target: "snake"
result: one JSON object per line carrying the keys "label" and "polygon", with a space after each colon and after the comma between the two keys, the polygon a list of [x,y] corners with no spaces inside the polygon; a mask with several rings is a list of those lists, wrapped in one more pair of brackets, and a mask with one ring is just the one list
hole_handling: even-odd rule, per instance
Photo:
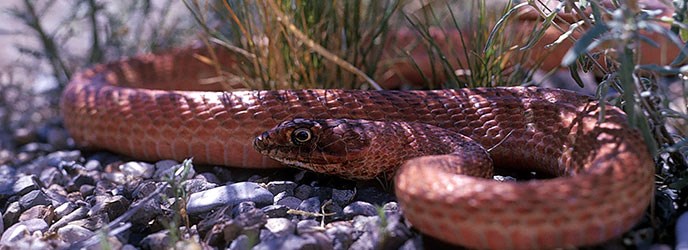
{"label": "snake", "polygon": [[[479,249],[542,249],[593,245],[618,237],[636,224],[642,218],[654,191],[654,161],[640,133],[629,124],[623,110],[610,104],[604,105],[593,98],[572,91],[534,87],[508,87],[430,90],[379,90],[312,89],[294,90],[223,90],[220,84],[203,81],[217,75],[216,68],[196,59],[198,55],[209,56],[206,48],[182,48],[162,53],[140,55],[94,66],[80,71],[64,89],[60,104],[65,127],[79,147],[106,150],[141,160],[182,159],[193,157],[194,163],[247,168],[275,168],[285,164],[351,179],[366,179],[393,175],[395,194],[406,219],[420,232],[453,244]],[[490,179],[491,169],[483,170],[483,165],[518,171],[535,171],[552,177],[520,181],[501,181]],[[226,53],[217,50],[219,65],[237,64]]]}

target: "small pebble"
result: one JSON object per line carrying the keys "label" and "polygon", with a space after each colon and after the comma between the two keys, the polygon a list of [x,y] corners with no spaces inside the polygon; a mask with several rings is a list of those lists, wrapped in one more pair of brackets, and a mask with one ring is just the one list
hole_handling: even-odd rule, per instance
{"label": "small pebble", "polygon": [[90,215],[102,214],[106,214],[110,220],[114,220],[128,210],[130,203],[130,201],[123,196],[119,195],[109,196],[102,195],[100,196],[95,196],[95,203],[90,211]]}
{"label": "small pebble", "polygon": [[218,177],[214,174],[209,172],[204,172],[196,175],[194,178],[205,180],[207,182],[215,184],[220,184],[221,182]]}
{"label": "small pebble", "polygon": [[286,206],[282,205],[271,205],[261,208],[261,209],[267,216],[271,218],[286,217],[290,208]]}
{"label": "small pebble", "polygon": [[247,182],[243,182],[215,188],[192,194],[189,196],[189,200],[187,204],[187,212],[191,214],[197,214],[212,210],[214,208],[228,205],[232,206],[244,201],[252,201],[258,206],[268,205],[273,203],[273,195],[266,189],[255,183]]}
{"label": "small pebble", "polygon": [[84,185],[96,185],[96,181],[93,176],[88,175],[84,173],[80,173],[70,179],[68,186],[67,185],[67,190],[72,191],[78,191],[81,186]]}
{"label": "small pebble", "polygon": [[45,156],[45,158],[50,159],[49,164],[51,166],[59,166],[61,161],[62,162],[75,162],[79,160],[82,156],[80,151],[78,150],[75,150],[71,151],[57,151],[49,154]]}
{"label": "small pebble", "polygon": [[31,191],[37,190],[41,187],[39,183],[40,181],[33,175],[23,175],[15,181],[13,187],[13,191],[15,195],[22,195],[26,194]]}
{"label": "small pebble", "polygon": [[94,235],[95,233],[89,230],[79,226],[73,225],[66,225],[57,230],[57,235],[67,243],[74,243],[88,238]]}
{"label": "small pebble", "polygon": [[23,209],[27,209],[34,206],[39,205],[51,205],[52,203],[48,196],[42,191],[40,190],[33,190],[22,196],[19,200],[19,204]]}
{"label": "small pebble", "polygon": [[216,188],[218,185],[199,178],[194,178],[182,182],[182,185],[187,192],[190,193],[195,193],[214,188]]}
{"label": "small pebble", "polygon": [[320,197],[311,197],[301,202],[298,207],[298,210],[314,213],[320,213],[321,211],[321,202],[319,198]]}
{"label": "small pebble", "polygon": [[348,218],[353,218],[353,217],[358,215],[369,216],[373,216],[378,214],[377,208],[373,205],[367,202],[359,201],[355,201],[343,208],[343,214]]}
{"label": "small pebble", "polygon": [[317,221],[312,219],[305,219],[307,220],[302,220],[298,222],[296,226],[297,234],[302,234],[320,231],[321,229],[320,222]]}
{"label": "small pebble", "polygon": [[314,192],[313,187],[306,185],[299,185],[294,191],[294,196],[302,200],[308,199]]}
{"label": "small pebble", "polygon": [[276,201],[275,200],[275,205],[282,205],[287,207],[291,209],[299,209],[300,205],[303,201],[302,200],[292,196],[285,196],[287,197],[282,197],[282,198]]}
{"label": "small pebble", "polygon": [[170,247],[170,243],[169,236],[170,234],[168,230],[163,230],[158,232],[150,234],[149,234],[142,239],[140,243],[142,248],[151,249],[169,249]]}
{"label": "small pebble", "polygon": [[254,202],[249,201],[245,201],[243,202],[242,202],[232,208],[232,217],[237,217],[242,214],[251,212],[256,209],[255,204]]}
{"label": "small pebble", "polygon": [[297,184],[291,181],[271,181],[266,184],[266,188],[272,193],[276,195],[279,193],[286,192],[287,195],[293,195],[294,193],[294,189],[296,188]]}
{"label": "small pebble", "polygon": [[18,222],[10,227],[4,232],[0,238],[0,244],[8,244],[15,241],[22,239],[22,238],[30,235],[34,232],[38,232],[45,233],[48,228],[48,224],[44,220],[40,219],[30,219],[30,220]]}
{"label": "small pebble", "polygon": [[40,174],[39,178],[41,182],[47,185],[66,185],[69,180],[69,179],[65,172],[61,170],[56,167],[51,167],[44,169]]}
{"label": "small pebble", "polygon": [[78,206],[75,204],[71,202],[67,202],[58,206],[54,209],[55,215],[56,213],[56,218],[59,219],[74,211]]}
{"label": "small pebble", "polygon": [[133,162],[128,162],[123,164],[119,166],[120,171],[126,175],[131,178],[140,179],[148,179],[152,177],[155,172],[155,165],[143,162],[135,162],[131,161]]}
{"label": "small pebble", "polygon": [[332,201],[338,205],[341,206],[345,206],[353,200],[356,194],[357,193],[353,190],[348,190],[332,189]]}
{"label": "small pebble", "polygon": [[20,215],[19,220],[20,221],[26,221],[32,219],[41,219],[45,221],[47,223],[52,223],[53,219],[55,218],[55,214],[53,208],[49,206],[43,205],[36,205],[26,210]]}
{"label": "small pebble", "polygon": [[266,223],[265,226],[269,231],[277,235],[279,235],[283,236],[289,234],[293,234],[295,231],[296,226],[289,219],[283,218],[269,218]]}
{"label": "small pebble", "polygon": [[344,222],[345,223],[339,222],[341,223],[331,223],[330,227],[325,230],[325,233],[332,241],[333,248],[338,250],[341,249],[350,249],[350,247],[353,243],[356,236],[353,228],[350,223]]}
{"label": "small pebble", "polygon": [[35,130],[27,128],[19,128],[14,131],[12,140],[13,139],[18,145],[23,145],[37,140],[37,135],[35,131]]}
{"label": "small pebble", "polygon": [[3,216],[3,223],[6,225],[11,225],[15,224],[18,220],[22,211],[18,201],[17,203],[16,201],[9,204],[6,209]]}
{"label": "small pebble", "polygon": [[79,220],[87,217],[89,210],[86,206],[81,206],[66,215],[62,216],[59,220],[52,224],[49,231],[55,231],[56,229],[68,224],[69,223],[73,221]]}
{"label": "small pebble", "polygon": [[288,195],[286,191],[285,192],[281,192],[276,194],[273,198],[273,201],[276,202],[279,200],[283,199],[283,198],[291,195]]}
{"label": "small pebble", "polygon": [[94,194],[95,186],[86,184],[79,187],[79,191],[84,198],[85,198]]}

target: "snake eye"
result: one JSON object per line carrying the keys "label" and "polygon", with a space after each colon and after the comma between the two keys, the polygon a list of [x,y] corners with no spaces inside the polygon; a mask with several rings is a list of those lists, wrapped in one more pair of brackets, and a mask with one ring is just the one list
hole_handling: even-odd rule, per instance
{"label": "snake eye", "polygon": [[292,141],[293,143],[298,145],[304,143],[308,141],[312,138],[312,134],[310,130],[306,128],[298,128],[292,132],[292,137],[291,135]]}

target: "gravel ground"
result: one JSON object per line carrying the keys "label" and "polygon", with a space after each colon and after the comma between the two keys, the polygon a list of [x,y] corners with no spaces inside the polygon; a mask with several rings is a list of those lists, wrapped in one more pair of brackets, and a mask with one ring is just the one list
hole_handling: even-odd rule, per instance
{"label": "gravel ground", "polygon": [[[450,247],[440,241],[422,236],[405,221],[392,193],[385,181],[354,182],[292,169],[266,170],[253,170],[208,166],[200,166],[168,160],[153,162],[142,162],[106,152],[92,152],[77,150],[57,119],[30,130],[2,137],[17,146],[11,150],[3,150],[0,168],[0,200],[2,216],[0,246],[4,248],[59,249],[89,248],[138,249],[160,249],[175,246],[180,248],[251,249],[434,249]],[[646,235],[650,227],[648,221],[642,221],[635,230],[619,239],[598,247],[619,249],[634,246],[645,246],[657,249],[670,249],[665,245],[652,245]],[[497,180],[510,177],[498,176]]]}

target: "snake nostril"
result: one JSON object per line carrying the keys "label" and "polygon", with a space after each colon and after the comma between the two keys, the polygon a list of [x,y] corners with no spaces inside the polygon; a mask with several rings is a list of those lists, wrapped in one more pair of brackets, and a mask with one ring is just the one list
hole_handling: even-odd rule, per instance
{"label": "snake nostril", "polygon": [[261,134],[257,136],[256,136],[253,142],[254,147],[258,149],[261,149],[265,147],[265,143],[269,135],[267,132],[265,132]]}

